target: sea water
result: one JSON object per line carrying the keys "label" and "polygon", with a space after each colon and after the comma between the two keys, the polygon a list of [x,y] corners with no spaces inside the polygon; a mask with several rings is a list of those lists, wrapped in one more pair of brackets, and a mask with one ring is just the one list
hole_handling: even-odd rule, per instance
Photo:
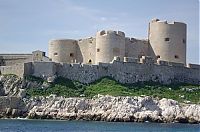
{"label": "sea water", "polygon": [[84,121],[67,121],[47,120],[27,120],[7,119],[1,119],[0,122],[0,132],[200,132],[200,124],[189,124],[169,123],[148,123],[120,122],[104,122]]}

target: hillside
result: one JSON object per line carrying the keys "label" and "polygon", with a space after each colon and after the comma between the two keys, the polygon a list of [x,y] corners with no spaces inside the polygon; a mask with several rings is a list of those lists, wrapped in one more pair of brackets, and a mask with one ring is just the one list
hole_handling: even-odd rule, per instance
{"label": "hillside", "polygon": [[[197,85],[181,84],[163,85],[155,83],[149,82],[133,84],[131,85],[121,84],[111,78],[103,78],[91,84],[86,85],[78,82],[63,78],[57,78],[53,84],[49,84],[48,87],[44,88],[31,88],[27,89],[27,92],[29,96],[48,96],[52,94],[56,94],[57,96],[72,97],[77,97],[84,96],[90,98],[94,96],[99,94],[103,95],[122,96],[150,96],[154,98],[165,98],[177,100],[177,101],[187,103],[185,102],[192,103],[200,103],[200,87]],[[33,77],[29,77],[29,80],[41,82],[39,81],[44,81],[38,78]]]}

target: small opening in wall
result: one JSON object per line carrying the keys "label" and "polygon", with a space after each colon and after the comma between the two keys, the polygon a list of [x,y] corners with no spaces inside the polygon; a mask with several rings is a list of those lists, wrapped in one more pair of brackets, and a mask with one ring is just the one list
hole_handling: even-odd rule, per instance
{"label": "small opening in wall", "polygon": [[74,57],[74,53],[70,53],[70,57]]}
{"label": "small opening in wall", "polygon": [[97,52],[100,52],[100,49],[98,47]]}
{"label": "small opening in wall", "polygon": [[55,56],[59,55],[57,54],[59,53],[54,53]]}
{"label": "small opening in wall", "polygon": [[173,56],[177,59],[180,57],[177,55]]}
{"label": "small opening in wall", "polygon": [[183,41],[184,45],[186,42],[186,40],[184,38]]}
{"label": "small opening in wall", "polygon": [[160,55],[155,56],[158,58],[160,58]]}
{"label": "small opening in wall", "polygon": [[91,58],[88,62],[88,63],[92,63],[92,62]]}
{"label": "small opening in wall", "polygon": [[165,41],[169,41],[171,39],[169,38],[165,38]]}

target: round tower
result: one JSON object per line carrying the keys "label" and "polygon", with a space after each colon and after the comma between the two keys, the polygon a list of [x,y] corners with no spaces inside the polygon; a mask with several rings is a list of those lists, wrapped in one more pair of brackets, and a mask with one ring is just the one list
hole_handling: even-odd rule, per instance
{"label": "round tower", "polygon": [[156,20],[152,20],[149,24],[149,42],[155,54],[155,57],[159,60],[167,61],[171,62],[182,63],[186,64],[186,24],[178,22],[168,23],[166,22],[168,21],[161,21],[158,19],[154,19]]}
{"label": "round tower", "polygon": [[120,31],[110,31],[112,30],[106,31],[105,30],[97,32],[96,37],[96,58],[95,63],[98,64],[100,62],[106,63],[110,63],[113,60],[114,56],[119,56],[121,60],[122,60],[125,55],[125,33]]}
{"label": "round tower", "polygon": [[68,39],[61,39],[59,40],[53,40],[49,41],[49,58],[53,60],[51,61],[57,62],[72,63],[76,61],[76,47],[77,43],[76,40]]}

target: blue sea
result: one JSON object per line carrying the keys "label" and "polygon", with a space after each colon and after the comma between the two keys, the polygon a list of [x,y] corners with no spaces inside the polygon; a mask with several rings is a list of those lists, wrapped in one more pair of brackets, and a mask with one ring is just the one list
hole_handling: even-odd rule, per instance
{"label": "blue sea", "polygon": [[172,123],[168,124],[160,123],[135,123],[131,122],[127,123],[117,122],[104,122],[84,121],[70,121],[40,120],[27,120],[7,119],[3,119],[1,120],[0,121],[0,132],[200,132],[200,124],[184,124]]}

